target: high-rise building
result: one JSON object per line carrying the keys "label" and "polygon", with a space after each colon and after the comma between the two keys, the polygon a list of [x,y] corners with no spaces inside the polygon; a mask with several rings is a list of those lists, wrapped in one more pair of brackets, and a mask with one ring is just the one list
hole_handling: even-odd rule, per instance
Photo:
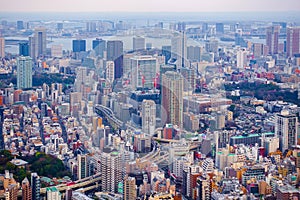
{"label": "high-rise building", "polygon": [[106,71],[105,76],[107,80],[111,83],[113,83],[113,82],[115,78],[115,74],[114,70],[115,70],[114,62],[112,61],[107,61],[106,64]]}
{"label": "high-rise building", "polygon": [[264,45],[260,43],[254,43],[253,46],[253,55],[255,59],[259,58],[264,55]]}
{"label": "high-rise building", "polygon": [[165,56],[165,64],[167,64],[171,57],[171,46],[162,46],[162,55]]}
{"label": "high-rise building", "polygon": [[108,41],[107,44],[107,60],[110,61],[114,61],[115,67],[115,79],[118,78],[122,77],[123,73],[123,42],[121,41],[115,40],[117,41]]}
{"label": "high-rise building", "polygon": [[19,56],[29,56],[30,55],[29,48],[29,43],[27,42],[23,42],[19,43]]}
{"label": "high-rise building", "polygon": [[26,176],[22,182],[22,186],[21,184],[22,190],[22,200],[32,200],[32,196],[31,191],[32,193],[29,181]]}
{"label": "high-rise building", "polygon": [[143,100],[142,105],[142,129],[144,133],[151,135],[153,135],[156,127],[156,105],[154,101],[152,100]]}
{"label": "high-rise building", "polygon": [[96,56],[99,56],[100,58],[104,58],[104,52],[106,49],[106,41],[102,39],[98,38],[96,38],[96,39],[92,41],[92,47],[95,52]]}
{"label": "high-rise building", "polygon": [[62,31],[63,29],[63,24],[64,23],[60,22],[58,23],[57,24],[57,31]]}
{"label": "high-rise building", "polygon": [[72,42],[73,46],[72,45],[73,52],[77,53],[78,52],[82,52],[86,51],[86,40],[78,39],[77,40],[73,40]]}
{"label": "high-rise building", "polygon": [[300,27],[289,27],[291,28],[287,28],[287,33],[286,48],[286,52],[288,57],[292,57],[296,54],[300,53]]}
{"label": "high-rise building", "polygon": [[7,188],[6,187],[4,195],[6,200],[17,200],[18,198],[18,185],[16,184],[9,184]]}
{"label": "high-rise building", "polygon": [[278,52],[279,37],[279,33],[280,27],[278,26],[271,26],[273,27],[268,27],[266,33],[266,44],[269,48],[269,54],[274,55],[272,54],[277,54]]}
{"label": "high-rise building", "polygon": [[172,59],[176,60],[176,65],[177,69],[180,69],[182,67],[186,66],[187,55],[186,40],[187,42],[186,35],[184,32],[179,32],[181,33],[175,33],[173,37],[171,39],[171,55]]}
{"label": "high-rise building", "polygon": [[144,50],[145,48],[145,38],[141,37],[133,37],[133,51]]}
{"label": "high-rise building", "polygon": [[281,113],[276,115],[275,128],[275,133],[279,138],[279,142],[280,150],[283,152],[288,149],[290,149],[297,144],[298,121],[298,119],[296,115],[294,114],[290,114],[289,111],[285,110],[284,109]]}
{"label": "high-rise building", "polygon": [[137,198],[137,190],[136,181],[134,177],[127,176],[124,178],[123,193],[124,191],[123,198],[125,200],[136,200]]}
{"label": "high-rise building", "polygon": [[46,195],[47,193],[46,197],[47,195],[47,200],[61,200],[61,195],[59,191],[56,187],[50,187],[46,189]]}
{"label": "high-rise building", "polygon": [[223,34],[224,32],[224,24],[222,23],[216,23],[216,33],[219,34]]}
{"label": "high-rise building", "polygon": [[0,37],[0,57],[3,58],[5,57],[5,39],[2,37]]}
{"label": "high-rise building", "polygon": [[31,179],[32,199],[36,200],[40,199],[40,186],[41,188],[40,178],[37,173],[31,173]]}
{"label": "high-rise building", "polygon": [[31,52],[30,56],[35,60],[38,57],[46,55],[46,50],[47,46],[46,39],[46,30],[44,27],[40,27],[35,29],[34,36],[29,38],[30,48],[30,52]]}
{"label": "high-rise building", "polygon": [[156,76],[156,67],[157,61],[155,57],[149,56],[136,56],[131,58],[131,77],[132,85],[135,89],[138,88],[154,88],[154,80]]}
{"label": "high-rise building", "polygon": [[104,148],[100,158],[101,162],[101,169],[102,175],[101,173],[102,183],[102,191],[111,192],[116,193],[118,190],[118,185],[122,180],[122,174],[121,159],[121,155],[118,151],[110,149],[111,148]]}
{"label": "high-rise building", "polygon": [[91,22],[86,22],[86,31],[89,32],[96,32],[97,30],[96,25],[97,25],[95,21],[89,21]]}
{"label": "high-rise building", "polygon": [[199,46],[188,46],[187,49],[187,59],[191,61],[196,62],[194,61],[198,62],[200,61],[201,49]]}
{"label": "high-rise building", "polygon": [[209,176],[208,175],[206,176],[204,175],[197,178],[197,185],[198,189],[197,192],[198,192],[197,196],[197,200],[210,200],[211,198],[211,192],[212,190],[211,185],[211,181]]}
{"label": "high-rise building", "polygon": [[0,106],[0,150],[4,150],[5,146],[4,145],[3,130],[4,114],[4,107],[2,106]]}
{"label": "high-rise building", "polygon": [[31,88],[32,86],[32,61],[31,57],[28,56],[26,57],[21,56],[17,58],[17,88]]}
{"label": "high-rise building", "polygon": [[22,21],[17,21],[17,29],[20,30],[24,29],[24,22]]}
{"label": "high-rise building", "polygon": [[88,176],[88,160],[87,155],[82,155],[78,154],[77,156],[78,166],[78,172],[77,170],[78,176],[78,180],[85,178]]}
{"label": "high-rise building", "polygon": [[241,49],[237,51],[237,68],[244,68],[246,66],[247,62],[247,51],[243,50],[245,49]]}
{"label": "high-rise building", "polygon": [[172,123],[173,125],[177,125],[180,127],[184,126],[183,125],[183,79],[182,75],[176,72],[170,71],[168,71],[162,75],[162,109],[164,109],[164,111],[162,111],[162,120],[165,119],[167,124],[168,123]]}

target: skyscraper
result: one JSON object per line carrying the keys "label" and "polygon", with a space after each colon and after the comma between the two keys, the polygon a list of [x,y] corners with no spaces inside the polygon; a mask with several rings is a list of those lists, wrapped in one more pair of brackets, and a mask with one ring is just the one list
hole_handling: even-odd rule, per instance
{"label": "skyscraper", "polygon": [[116,41],[108,41],[107,44],[107,60],[110,61],[114,61],[115,67],[115,79],[118,78],[122,77],[123,73],[123,42],[118,40],[114,40]]}
{"label": "skyscraper", "polygon": [[104,52],[106,49],[106,41],[102,39],[98,38],[96,38],[96,39],[92,41],[92,47],[95,52],[96,56],[99,56],[100,58],[104,58]]}
{"label": "skyscraper", "polygon": [[243,50],[245,49],[241,49],[237,51],[237,68],[244,68],[247,63],[247,51]]}
{"label": "skyscraper", "polygon": [[4,114],[4,107],[2,106],[0,106],[0,150],[4,150],[4,145],[3,130]]}
{"label": "skyscraper", "polygon": [[150,89],[154,88],[154,79],[156,75],[156,58],[155,58],[151,56],[136,56],[132,58],[131,59],[131,77],[132,85],[135,89],[138,88],[148,88]]}
{"label": "skyscraper", "polygon": [[271,26],[273,27],[268,27],[266,33],[266,44],[269,48],[269,54],[277,54],[278,52],[279,36],[279,31],[280,27],[278,26]]}
{"label": "skyscraper", "polygon": [[32,61],[31,57],[28,56],[26,57],[21,56],[17,58],[17,88],[31,88],[32,86]]}
{"label": "skyscraper", "polygon": [[263,54],[264,56],[264,45],[260,43],[254,43],[253,46],[253,54],[255,59],[260,58]]}
{"label": "skyscraper", "polygon": [[26,176],[22,182],[22,186],[21,184],[22,190],[22,200],[31,200],[32,198],[31,189],[30,184],[27,178]]}
{"label": "skyscraper", "polygon": [[78,166],[78,180],[85,178],[88,176],[88,164],[87,155],[82,155],[78,154],[77,156]]}
{"label": "skyscraper", "polygon": [[121,159],[121,155],[118,151],[110,149],[111,148],[104,148],[100,158],[101,160],[101,169],[102,175],[101,173],[102,183],[102,191],[104,191],[116,193],[118,190],[118,185],[122,180],[122,174]]}
{"label": "skyscraper", "polygon": [[30,54],[29,50],[29,46],[28,42],[23,42],[19,43],[19,56],[29,56],[30,55],[29,52]]}
{"label": "skyscraper", "polygon": [[156,127],[156,105],[154,101],[152,100],[143,100],[142,105],[142,131],[147,134],[152,135],[153,135]]}
{"label": "skyscraper", "polygon": [[31,173],[31,183],[32,195],[32,199],[36,200],[40,199],[40,178],[37,173]]}
{"label": "skyscraper", "polygon": [[137,190],[136,181],[134,177],[126,176],[124,179],[123,191],[124,191],[123,199],[126,200],[136,200],[137,198]]}
{"label": "skyscraper", "polygon": [[22,21],[17,21],[17,29],[20,30],[24,29],[24,22]]}
{"label": "skyscraper", "polygon": [[295,53],[296,54],[300,53],[300,27],[291,27],[287,29],[287,35],[286,48],[287,56],[289,57],[293,57]]}
{"label": "skyscraper", "polygon": [[165,56],[165,64],[167,64],[171,57],[171,46],[162,46],[162,55]]}
{"label": "skyscraper", "polygon": [[281,113],[276,115],[275,128],[275,133],[279,138],[279,146],[281,151],[283,152],[288,149],[297,144],[297,139],[298,123],[298,119],[296,115],[294,114],[290,114],[289,111],[285,110],[284,109]]}
{"label": "skyscraper", "polygon": [[77,40],[73,40],[72,43],[72,48],[73,52],[78,53],[76,52],[81,52],[86,51],[86,40],[79,39]]}
{"label": "skyscraper", "polygon": [[176,60],[176,65],[177,69],[181,69],[180,68],[185,66],[186,64],[187,55],[186,40],[187,42],[186,36],[184,32],[179,32],[181,33],[175,33],[171,40],[171,55],[172,59]]}
{"label": "skyscraper", "polygon": [[5,39],[2,37],[0,37],[0,57],[3,58],[5,57]]}
{"label": "skyscraper", "polygon": [[133,37],[133,49],[134,51],[143,50],[145,49],[145,38],[141,37]]}
{"label": "skyscraper", "polygon": [[161,114],[166,116],[162,116],[162,119],[166,119],[166,123],[172,123],[173,125],[177,125],[182,128],[183,122],[183,77],[179,73],[171,71],[168,71],[162,75],[162,108],[166,111]]}
{"label": "skyscraper", "polygon": [[114,69],[115,71],[114,62],[112,61],[107,61],[106,64],[106,71],[105,76],[108,81],[110,81],[110,83],[113,83],[115,76],[115,74]]}
{"label": "skyscraper", "polygon": [[43,27],[38,27],[40,28],[36,28],[34,34],[34,55],[31,55],[32,58],[35,59],[40,56],[42,56],[46,55],[46,49],[47,45],[46,40],[46,29]]}
{"label": "skyscraper", "polygon": [[222,23],[216,23],[216,33],[219,34],[223,34],[224,32],[224,24]]}

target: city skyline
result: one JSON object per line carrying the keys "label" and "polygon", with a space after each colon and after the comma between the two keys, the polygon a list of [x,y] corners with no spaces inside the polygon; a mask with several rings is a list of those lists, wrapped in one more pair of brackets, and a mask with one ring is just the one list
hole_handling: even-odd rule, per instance
{"label": "city skyline", "polygon": [[244,1],[240,4],[233,0],[229,0],[225,1],[221,0],[206,1],[196,2],[192,0],[188,0],[183,2],[178,0],[172,2],[172,5],[167,1],[154,0],[150,2],[131,0],[124,1],[120,0],[107,1],[85,0],[87,1],[75,0],[66,0],[62,2],[57,0],[49,1],[42,1],[42,2],[31,0],[27,0],[20,4],[17,0],[13,0],[8,2],[3,3],[0,9],[0,12],[249,12],[264,11],[268,12],[285,11],[300,11],[300,5],[297,0],[288,0],[284,1],[278,0],[267,0],[261,1],[257,0],[249,1]]}

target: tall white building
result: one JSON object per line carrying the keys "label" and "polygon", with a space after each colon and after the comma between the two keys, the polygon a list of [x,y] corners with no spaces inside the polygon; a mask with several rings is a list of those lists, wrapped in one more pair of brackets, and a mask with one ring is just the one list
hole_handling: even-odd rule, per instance
{"label": "tall white building", "polygon": [[187,47],[186,45],[187,41],[186,34],[183,32],[179,32],[181,33],[175,33],[171,39],[171,58],[176,60],[176,65],[177,69],[180,69],[182,67],[186,66],[187,54]]}
{"label": "tall white building", "polygon": [[156,76],[156,66],[157,60],[155,57],[149,56],[136,56],[132,58],[131,59],[131,83],[134,89],[139,88],[147,88],[151,89],[154,88],[154,80]]}
{"label": "tall white building", "polygon": [[154,101],[152,100],[143,100],[142,105],[142,129],[144,133],[151,135],[153,135],[156,127],[156,105]]}
{"label": "tall white building", "polygon": [[48,200],[61,200],[61,195],[59,191],[56,187],[50,187],[46,189],[47,199]]}
{"label": "tall white building", "polygon": [[122,182],[122,170],[121,155],[118,151],[105,148],[102,153],[101,156],[101,168],[102,176],[101,174],[102,182],[102,191],[117,193],[119,183]]}
{"label": "tall white building", "polygon": [[276,115],[275,132],[275,133],[279,138],[279,146],[281,151],[283,152],[288,149],[297,144],[297,139],[298,123],[298,119],[296,115],[294,114],[290,114],[289,111],[285,110],[284,109],[281,113]]}
{"label": "tall white building", "polygon": [[3,58],[5,57],[5,38],[0,37],[0,57]]}
{"label": "tall white building", "polygon": [[106,79],[111,83],[113,83],[115,75],[114,68],[115,70],[114,62],[112,61],[107,61],[106,64]]}
{"label": "tall white building", "polygon": [[17,58],[17,88],[31,88],[32,86],[32,61],[31,57],[25,57],[21,56]]}
{"label": "tall white building", "polygon": [[245,49],[241,50],[241,49],[237,51],[237,68],[244,68],[246,66],[247,62],[247,51],[243,50]]}

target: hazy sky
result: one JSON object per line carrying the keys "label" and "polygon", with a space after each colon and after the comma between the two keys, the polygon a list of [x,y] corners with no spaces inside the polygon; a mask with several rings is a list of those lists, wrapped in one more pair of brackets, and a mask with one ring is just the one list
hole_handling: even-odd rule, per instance
{"label": "hazy sky", "polygon": [[45,12],[87,12],[91,11],[108,12],[120,11],[133,12],[161,12],[165,11],[172,12],[199,12],[224,12],[237,11],[235,12],[244,11],[300,11],[300,0],[3,0],[6,2],[1,2],[0,12],[6,11],[7,12],[30,12],[34,11]]}

